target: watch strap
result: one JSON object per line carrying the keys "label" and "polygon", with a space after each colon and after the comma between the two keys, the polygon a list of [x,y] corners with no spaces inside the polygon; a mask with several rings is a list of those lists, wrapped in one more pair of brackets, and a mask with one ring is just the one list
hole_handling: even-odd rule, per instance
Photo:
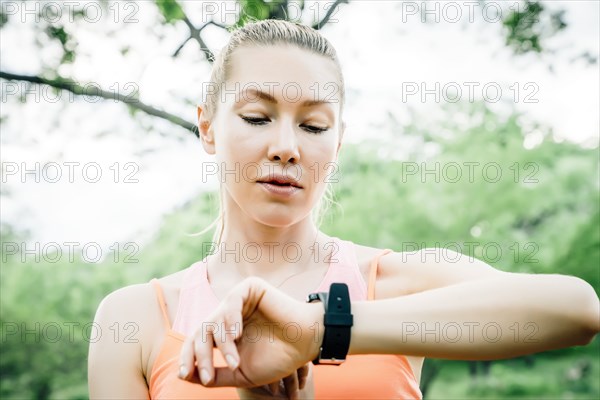
{"label": "watch strap", "polygon": [[325,307],[324,324],[324,331],[323,342],[321,346],[319,354],[312,364],[327,364],[338,365],[345,361],[349,349],[351,334],[351,328],[353,325],[353,317],[351,313],[351,306],[348,285],[341,283],[331,283],[329,294],[324,292],[309,294],[308,301],[310,302],[318,299],[322,301]]}

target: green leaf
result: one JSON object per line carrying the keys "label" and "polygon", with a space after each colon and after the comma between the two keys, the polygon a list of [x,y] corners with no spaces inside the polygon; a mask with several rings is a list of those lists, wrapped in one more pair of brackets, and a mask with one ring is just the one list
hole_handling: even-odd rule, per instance
{"label": "green leaf", "polygon": [[269,18],[270,14],[269,5],[262,0],[239,0],[241,8],[240,18],[236,24],[236,27],[240,27],[245,25],[246,23],[259,20],[263,20]]}
{"label": "green leaf", "polygon": [[507,32],[506,41],[506,45],[513,48],[513,51],[517,54],[523,54],[531,51],[539,53],[543,51],[542,40],[552,36],[565,29],[568,26],[564,19],[565,10],[560,10],[551,12],[547,11],[543,5],[536,1],[527,0],[522,9],[512,10],[503,21],[503,26]]}
{"label": "green leaf", "polygon": [[0,9],[0,29],[7,23],[9,18],[8,15],[8,14],[3,13]]}
{"label": "green leaf", "polygon": [[180,5],[174,0],[156,0],[156,4],[164,18],[167,23],[173,23],[179,20],[183,20],[185,15]]}

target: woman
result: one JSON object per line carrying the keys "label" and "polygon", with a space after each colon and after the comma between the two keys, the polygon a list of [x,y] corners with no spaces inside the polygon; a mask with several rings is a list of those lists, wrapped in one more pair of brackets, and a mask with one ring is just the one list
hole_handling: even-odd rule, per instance
{"label": "woman", "polygon": [[[434,249],[406,254],[364,246],[324,234],[317,228],[316,215],[334,171],[343,137],[344,81],[334,48],[317,31],[290,22],[270,20],[248,24],[235,32],[216,60],[204,105],[198,108],[200,137],[205,150],[216,158],[215,166],[221,179],[221,225],[215,236],[215,252],[182,271],[145,284],[129,286],[107,296],[100,305],[95,320],[104,331],[127,326],[137,329],[131,341],[105,336],[89,347],[89,386],[91,398],[247,398],[277,396],[316,398],[422,398],[418,383],[424,357],[470,360],[504,358],[558,348],[589,343],[600,329],[598,298],[589,284],[572,276],[516,274],[499,271],[476,259]],[[312,365],[310,361],[325,353],[324,335],[331,325],[324,326],[324,304],[305,302],[309,293],[329,291],[333,282],[345,283],[350,296],[353,319],[345,361],[340,366]],[[535,336],[524,340],[526,323],[535,328]]]}

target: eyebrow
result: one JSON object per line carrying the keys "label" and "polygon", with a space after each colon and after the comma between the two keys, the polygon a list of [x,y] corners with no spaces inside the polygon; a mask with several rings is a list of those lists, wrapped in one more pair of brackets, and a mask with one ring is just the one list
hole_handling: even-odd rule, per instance
{"label": "eyebrow", "polygon": [[[278,104],[277,100],[273,96],[268,93],[252,88],[240,91],[239,94],[243,98],[245,99],[244,94],[246,93],[250,93],[263,100],[273,104]],[[324,104],[332,104],[336,102],[318,99],[316,100],[306,100],[299,105],[302,107],[307,107],[319,105]]]}

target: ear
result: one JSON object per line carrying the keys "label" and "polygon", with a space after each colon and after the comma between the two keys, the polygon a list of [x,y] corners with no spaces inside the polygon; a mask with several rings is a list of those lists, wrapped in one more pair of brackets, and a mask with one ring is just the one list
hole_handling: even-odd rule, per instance
{"label": "ear", "polygon": [[208,119],[206,119],[201,106],[198,106],[197,109],[198,122],[199,136],[202,141],[203,147],[208,154],[213,155],[215,154],[214,133],[211,123]]}

